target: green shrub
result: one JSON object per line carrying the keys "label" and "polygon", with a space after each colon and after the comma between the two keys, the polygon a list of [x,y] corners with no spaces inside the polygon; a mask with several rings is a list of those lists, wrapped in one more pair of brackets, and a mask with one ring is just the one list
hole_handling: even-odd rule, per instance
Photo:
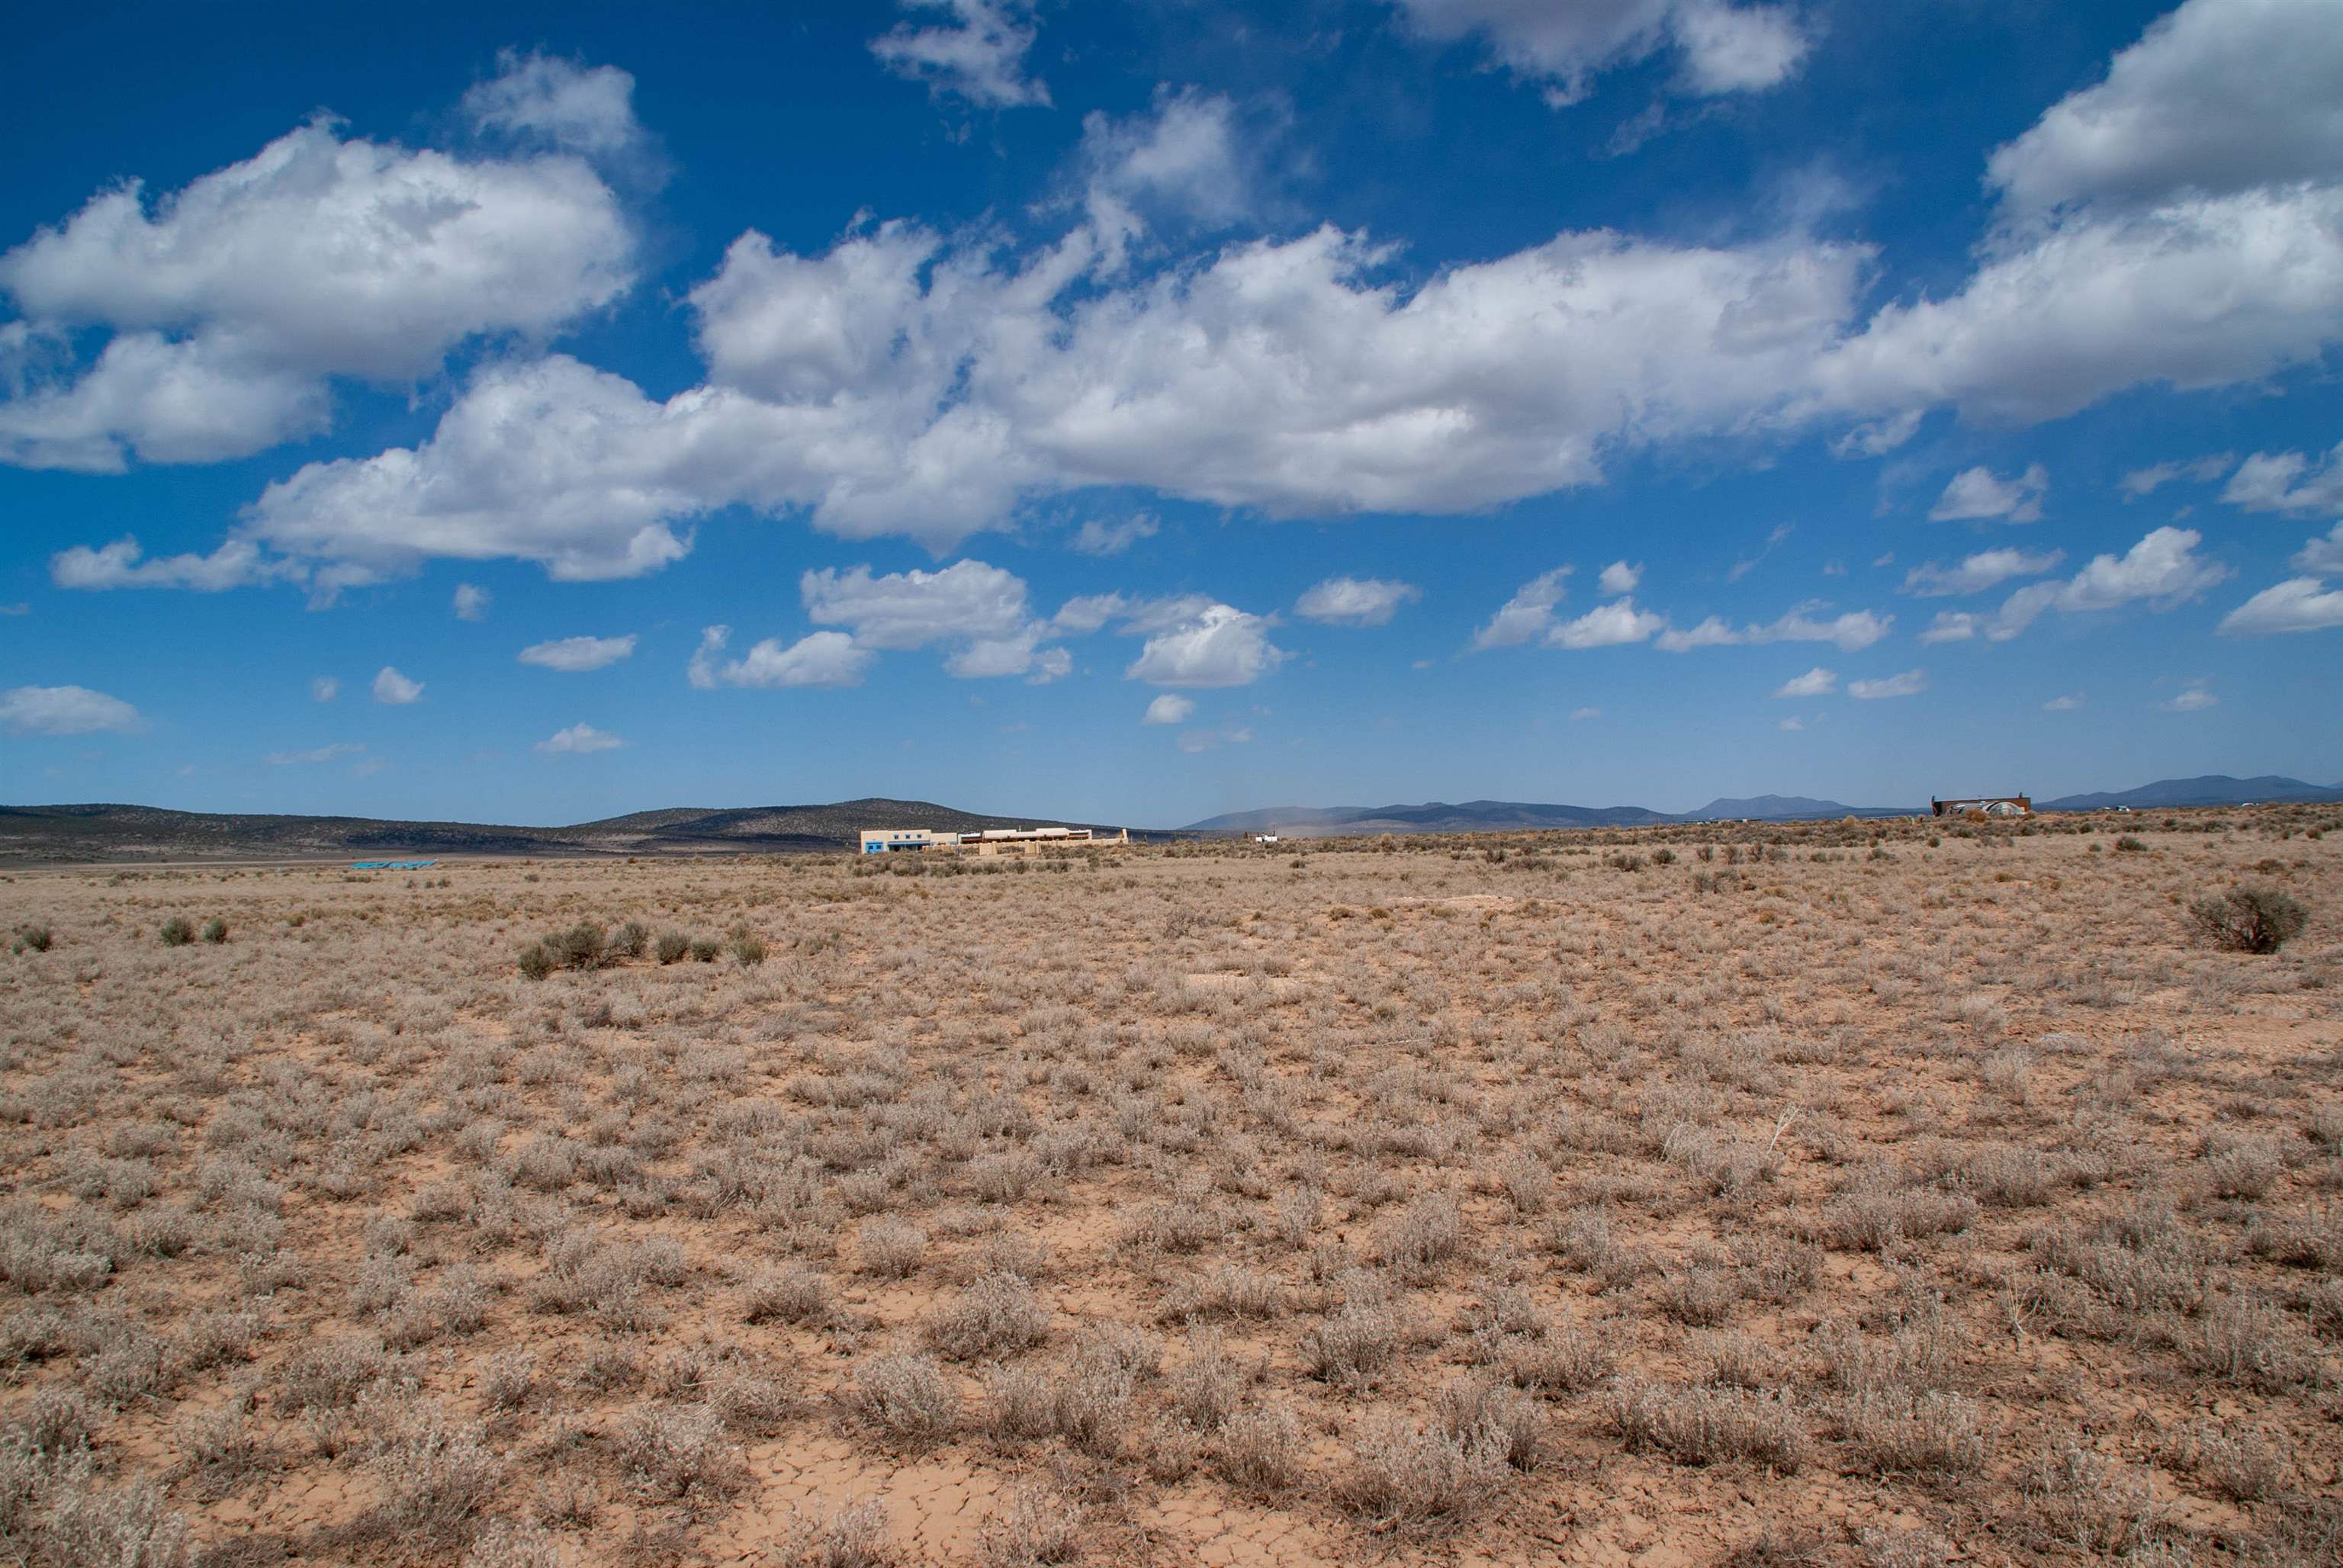
{"label": "green shrub", "polygon": [[522,976],[532,980],[541,980],[548,976],[555,966],[555,960],[543,941],[534,941],[522,950],[518,960],[518,967]]}
{"label": "green shrub", "polygon": [[556,967],[589,971],[599,966],[605,956],[606,941],[602,928],[592,922],[581,922],[567,930],[549,936],[543,943]]}
{"label": "green shrub", "polygon": [[200,930],[199,936],[204,942],[214,945],[223,944],[227,940],[228,928],[224,919],[215,916],[206,920]]}
{"label": "green shrub", "polygon": [[744,929],[733,932],[728,949],[743,968],[761,964],[767,957],[768,950],[763,940],[754,933]]}
{"label": "green shrub", "polygon": [[723,943],[714,937],[699,937],[693,939],[689,945],[689,952],[695,962],[714,962],[723,952]]}
{"label": "green shrub", "polygon": [[2229,950],[2261,954],[2273,953],[2305,929],[2308,917],[2305,907],[2288,894],[2268,887],[2243,887],[2198,900],[2189,906],[2188,914],[2198,932],[2216,946]]}
{"label": "green shrub", "polygon": [[176,916],[165,920],[159,930],[159,936],[164,946],[174,947],[187,945],[194,940],[194,929],[186,919]]}
{"label": "green shrub", "polygon": [[658,937],[655,951],[658,961],[662,965],[674,963],[684,958],[691,949],[690,940],[679,932],[669,931]]}
{"label": "green shrub", "polygon": [[2138,838],[2129,835],[2117,837],[2113,847],[2117,851],[2132,853],[2144,852],[2147,849],[2147,845]]}
{"label": "green shrub", "polygon": [[50,928],[44,924],[28,924],[17,926],[12,942],[12,952],[20,954],[26,951],[47,952],[53,945],[53,935]]}
{"label": "green shrub", "polygon": [[610,935],[608,946],[609,954],[628,958],[639,958],[645,951],[650,937],[648,927],[639,920],[628,920]]}

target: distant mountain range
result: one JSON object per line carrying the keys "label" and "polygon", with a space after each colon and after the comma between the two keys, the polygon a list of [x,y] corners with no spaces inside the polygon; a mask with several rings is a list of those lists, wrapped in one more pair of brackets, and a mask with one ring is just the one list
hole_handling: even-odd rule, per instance
{"label": "distant mountain range", "polygon": [[1187,832],[1276,832],[1298,837],[1415,832],[1461,832],[1624,827],[1720,820],[1786,820],[1912,815],[1912,809],[1857,807],[1806,798],[1769,795],[1745,799],[1720,799],[1690,813],[1665,813],[1637,806],[1590,807],[1486,800],[1371,807],[1272,808],[1213,817],[1188,826]]}
{"label": "distant mountain range", "polygon": [[[1414,806],[1272,808],[1216,816],[1191,825],[1186,831],[1211,833],[1274,833],[1295,837],[1419,832],[1463,832],[1633,826],[1732,820],[1785,821],[1923,815],[1922,807],[1855,807],[1826,799],[1766,795],[1751,798],[1721,798],[1688,813],[1664,813],[1636,806],[1590,807],[1483,800],[1456,804],[1435,802]],[[2118,794],[2076,795],[2036,803],[2038,810],[2085,811],[2127,806],[2137,809],[2261,802],[2343,801],[2343,785],[2331,789],[2275,776],[2241,779],[2222,775],[2193,779],[2163,780]]]}
{"label": "distant mountain range", "polygon": [[964,831],[1021,826],[1097,826],[971,813],[922,801],[868,799],[828,804],[734,809],[676,808],[651,810],[566,827],[534,827],[330,817],[202,813],[114,804],[0,808],[0,863],[212,859],[336,859],[345,856],[483,854],[549,856],[822,851],[853,848],[863,829],[887,827]]}
{"label": "distant mountain range", "polygon": [[[970,813],[930,802],[872,798],[826,804],[723,809],[670,807],[564,827],[536,827],[353,818],[187,812],[116,803],[0,808],[0,865],[202,859],[321,859],[452,855],[608,856],[833,851],[855,847],[860,830],[884,827],[965,831],[1020,826],[1111,826]],[[1274,833],[1294,837],[1393,833],[1452,833],[1626,827],[1732,820],[1785,821],[1918,815],[1913,807],[1855,807],[1826,799],[1768,795],[1718,799],[1692,812],[1664,813],[1636,806],[1588,807],[1485,800],[1370,807],[1274,808],[1216,816],[1173,831],[1200,834]],[[2330,788],[2274,776],[2241,779],[2216,776],[2159,781],[2120,793],[2085,794],[2036,802],[2044,810],[2149,809],[2260,802],[2343,802],[2343,784]],[[1133,829],[1134,839],[1161,839],[1166,831]]]}
{"label": "distant mountain range", "polygon": [[2267,802],[2343,802],[2343,783],[2328,788],[2279,776],[2260,776],[2243,779],[2223,775],[2208,775],[2190,779],[2161,780],[2119,793],[2080,794],[2036,803],[2038,809],[2084,811],[2129,807],[2135,809],[2211,806]]}

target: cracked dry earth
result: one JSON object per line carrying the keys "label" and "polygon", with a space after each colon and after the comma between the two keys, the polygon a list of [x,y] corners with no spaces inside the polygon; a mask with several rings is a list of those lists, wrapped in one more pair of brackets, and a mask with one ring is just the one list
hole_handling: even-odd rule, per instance
{"label": "cracked dry earth", "polygon": [[[2343,812],[2278,808],[1994,826],[1898,822],[1096,851],[1026,869],[940,861],[448,862],[419,876],[303,867],[27,870],[0,883],[6,926],[47,929],[0,966],[0,1543],[22,1567],[336,1564],[1586,1563],[2330,1564],[2343,1558]],[[2298,900],[2309,927],[2275,955],[2220,950],[2192,926],[2191,901],[2243,882]],[[225,941],[161,942],[172,918],[226,922]]]}

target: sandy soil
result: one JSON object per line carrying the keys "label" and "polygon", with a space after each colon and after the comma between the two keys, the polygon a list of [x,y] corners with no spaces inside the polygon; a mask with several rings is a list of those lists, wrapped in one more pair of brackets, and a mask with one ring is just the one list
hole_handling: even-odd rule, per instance
{"label": "sandy soil", "polygon": [[[454,863],[412,875],[317,868],[79,870],[0,879],[0,926],[46,929],[0,967],[0,1546],[20,1564],[1193,1563],[2338,1563],[2343,1541],[2343,812],[2276,808],[2000,826],[1862,823],[1100,851],[1026,869],[850,859]],[[2309,926],[2274,955],[2213,946],[2187,908],[2240,883],[2298,900]]]}

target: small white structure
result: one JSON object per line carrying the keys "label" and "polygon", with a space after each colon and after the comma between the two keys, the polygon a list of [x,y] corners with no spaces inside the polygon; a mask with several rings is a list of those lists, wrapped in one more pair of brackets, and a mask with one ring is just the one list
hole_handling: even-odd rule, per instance
{"label": "small white structure", "polygon": [[1272,833],[1252,834],[1252,841],[1257,844],[1265,845],[1274,845],[1280,841],[1278,835]]}
{"label": "small white structure", "polygon": [[1050,848],[1100,844],[1128,845],[1127,829],[1109,838],[1086,828],[1043,827],[1028,829],[997,829],[969,832],[914,829],[867,830],[860,832],[860,853],[867,855],[910,851],[944,850],[990,856],[1007,854],[1030,856]]}

